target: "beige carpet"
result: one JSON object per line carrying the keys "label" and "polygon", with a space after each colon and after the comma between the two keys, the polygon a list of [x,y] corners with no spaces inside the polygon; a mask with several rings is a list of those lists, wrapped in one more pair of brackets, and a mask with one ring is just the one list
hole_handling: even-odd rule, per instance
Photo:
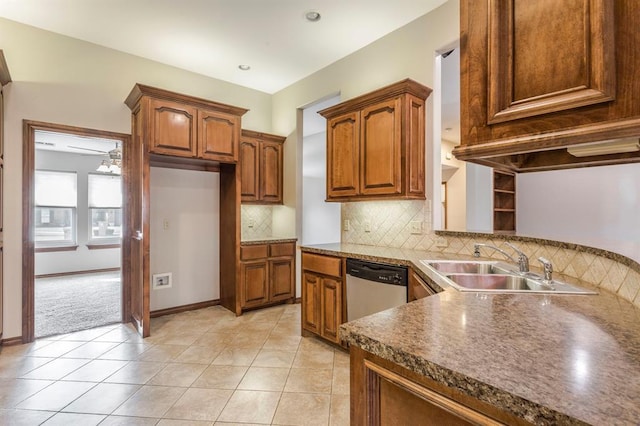
{"label": "beige carpet", "polygon": [[113,272],[72,275],[50,278],[39,278],[35,280],[35,334],[36,338],[72,332],[109,324],[121,321],[121,277],[119,272]]}

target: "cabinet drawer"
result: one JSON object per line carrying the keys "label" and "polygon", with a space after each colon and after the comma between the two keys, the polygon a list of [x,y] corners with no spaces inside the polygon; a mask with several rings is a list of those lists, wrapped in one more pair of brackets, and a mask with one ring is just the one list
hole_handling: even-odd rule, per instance
{"label": "cabinet drawer", "polygon": [[320,273],[336,277],[342,277],[342,260],[338,258],[307,253],[302,253],[302,269]]}
{"label": "cabinet drawer", "polygon": [[251,245],[247,246],[241,246],[241,260],[245,260],[260,259],[267,258],[268,254],[267,245]]}
{"label": "cabinet drawer", "polygon": [[294,256],[295,252],[295,243],[278,243],[274,244],[269,244],[269,257],[292,256]]}

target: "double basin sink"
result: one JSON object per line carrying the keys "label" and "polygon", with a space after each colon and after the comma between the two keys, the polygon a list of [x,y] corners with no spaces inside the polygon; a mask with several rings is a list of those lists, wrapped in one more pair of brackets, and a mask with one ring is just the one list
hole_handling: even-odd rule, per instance
{"label": "double basin sink", "polygon": [[557,280],[546,281],[537,274],[531,272],[521,273],[514,267],[506,263],[493,261],[458,261],[422,260],[422,263],[435,272],[438,278],[460,291],[518,293],[577,294],[598,294]]}

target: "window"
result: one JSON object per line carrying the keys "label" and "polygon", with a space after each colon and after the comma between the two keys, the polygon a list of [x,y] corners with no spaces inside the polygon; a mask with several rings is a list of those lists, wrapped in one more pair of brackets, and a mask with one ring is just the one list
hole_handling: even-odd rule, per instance
{"label": "window", "polygon": [[76,244],[76,218],[77,196],[77,176],[75,172],[68,172],[36,170],[35,175],[35,242],[37,247],[71,246]]}
{"label": "window", "polygon": [[121,177],[116,175],[95,174],[91,173],[88,176],[89,237],[89,241],[93,244],[108,244],[119,243],[122,235],[122,196]]}

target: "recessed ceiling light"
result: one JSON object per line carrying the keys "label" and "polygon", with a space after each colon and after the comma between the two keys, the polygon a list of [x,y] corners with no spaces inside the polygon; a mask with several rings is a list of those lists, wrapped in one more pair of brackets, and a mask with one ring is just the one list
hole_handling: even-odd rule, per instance
{"label": "recessed ceiling light", "polygon": [[452,127],[448,127],[444,129],[444,130],[448,132],[448,131],[452,131],[453,130]]}
{"label": "recessed ceiling light", "polygon": [[243,71],[247,71],[251,69],[251,67],[249,65],[245,64],[240,64],[239,66],[238,64],[238,68]]}
{"label": "recessed ceiling light", "polygon": [[315,11],[309,11],[305,13],[305,18],[310,22],[316,22],[320,20],[321,19],[321,15],[319,12]]}

